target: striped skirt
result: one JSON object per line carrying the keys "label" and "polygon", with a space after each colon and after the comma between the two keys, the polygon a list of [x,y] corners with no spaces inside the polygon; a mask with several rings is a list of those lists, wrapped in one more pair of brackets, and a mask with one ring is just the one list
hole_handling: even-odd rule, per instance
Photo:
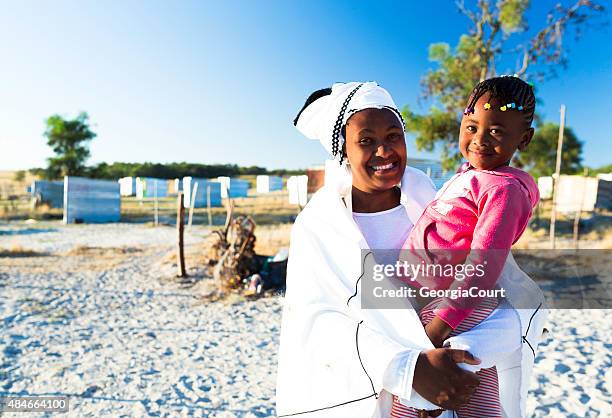
{"label": "striped skirt", "polygon": [[[468,403],[455,412],[455,416],[459,418],[502,418],[497,371],[495,367],[482,369],[476,373],[480,378],[480,384],[470,399]],[[493,299],[488,299],[483,302],[470,316],[460,323],[458,327],[453,332],[451,336],[459,334],[472,328],[481,322],[490,315],[497,305],[497,300]],[[393,394],[393,402],[391,412],[391,418],[420,418],[419,410],[401,404],[398,397]],[[424,326],[431,321],[435,316],[435,309],[441,303],[442,299],[435,299],[423,308],[419,315]]]}

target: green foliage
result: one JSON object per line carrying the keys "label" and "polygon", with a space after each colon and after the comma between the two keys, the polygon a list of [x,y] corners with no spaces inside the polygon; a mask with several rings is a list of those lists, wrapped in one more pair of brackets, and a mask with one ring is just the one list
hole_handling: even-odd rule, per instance
{"label": "green foliage", "polygon": [[607,164],[609,165],[605,165],[598,168],[592,168],[588,170],[589,175],[596,176],[594,175],[601,174],[605,174],[612,173],[612,164]]}
{"label": "green foliage", "polygon": [[460,127],[460,121],[456,118],[449,117],[448,113],[432,107],[429,115],[419,115],[412,112],[408,106],[405,106],[401,113],[406,123],[406,131],[416,133],[415,143],[419,150],[433,151],[434,147],[434,142],[429,138],[447,138],[446,147],[441,150],[442,161],[444,170],[453,170],[461,158],[458,149],[458,142],[453,139]]}
{"label": "green foliage", "polygon": [[210,165],[184,162],[163,164],[146,162],[144,163],[132,163],[116,162],[111,164],[103,163],[90,167],[86,170],[86,175],[91,178],[114,179],[118,179],[122,177],[150,177],[168,179],[181,178],[185,176],[190,176],[200,178],[215,178],[219,176],[228,176],[251,175],[266,174],[285,175],[302,174],[304,170],[275,170],[269,171],[265,168],[257,166],[241,167],[234,164],[222,164]]}
{"label": "green foliage", "polygon": [[[555,170],[557,145],[558,143],[559,125],[552,123],[546,123],[541,126],[537,127],[533,138],[527,149],[523,152],[515,154],[514,164],[530,172],[534,177],[549,176],[553,174]],[[561,174],[571,174],[582,173],[581,157],[582,149],[582,144],[571,128],[566,127],[564,130],[564,136],[562,152],[561,169]]]}
{"label": "green foliage", "polygon": [[90,154],[87,142],[96,137],[96,134],[90,129],[88,117],[87,113],[83,112],[73,119],[66,119],[58,115],[53,115],[46,120],[46,129],[44,135],[47,139],[47,143],[53,150],[56,156],[48,159],[48,167],[41,173],[44,178],[51,179],[57,179],[67,175],[78,176],[86,174],[85,161],[89,158]]}
{"label": "green foliage", "polygon": [[13,178],[14,181],[20,183],[24,181],[25,179],[26,172],[23,170],[19,170],[14,173]]}
{"label": "green foliage", "polygon": [[[467,34],[462,34],[454,49],[447,43],[434,43],[429,46],[429,59],[436,66],[424,75],[421,81],[424,99],[432,101],[434,105],[427,114],[420,115],[405,107],[403,113],[406,123],[406,132],[416,135],[417,149],[431,151],[439,145],[443,166],[447,169],[454,168],[461,157],[456,143],[463,109],[474,86],[483,79],[495,76],[503,55],[506,63],[509,56],[516,55],[517,62],[516,74],[524,79],[543,80],[554,75],[555,68],[564,66],[567,60],[563,50],[563,38],[570,25],[574,26],[578,35],[578,28],[590,21],[594,14],[602,11],[603,7],[592,1],[578,1],[571,7],[556,6],[549,14],[541,29],[531,37],[526,35],[527,24],[526,11],[529,5],[529,0],[478,0],[475,9],[467,8],[462,0],[458,0],[457,5],[460,12],[470,20],[471,24]],[[542,72],[542,68],[549,69],[549,74]],[[539,123],[540,119],[536,113],[535,121]]]}
{"label": "green foliage", "polygon": [[506,0],[498,2],[499,15],[499,19],[503,32],[508,34],[526,29],[526,23],[524,20],[524,14],[529,5],[529,0]]}

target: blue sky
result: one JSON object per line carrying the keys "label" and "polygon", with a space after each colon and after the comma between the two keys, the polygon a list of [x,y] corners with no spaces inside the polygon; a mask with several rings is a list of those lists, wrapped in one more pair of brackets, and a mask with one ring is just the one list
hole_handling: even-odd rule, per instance
{"label": "blue sky", "polygon": [[[278,168],[301,168],[321,163],[327,155],[317,143],[303,138],[290,123],[309,93],[338,81],[375,80],[390,91],[399,107],[407,104],[424,112],[430,105],[424,102],[419,108],[420,78],[432,65],[426,58],[429,43],[443,41],[454,45],[468,26],[468,20],[458,13],[453,1],[441,1],[435,7],[422,2],[360,1],[243,1],[205,1],[3,2],[0,17],[0,55],[3,59],[0,81],[0,170],[43,166],[51,153],[43,136],[45,118],[54,113],[73,117],[81,110],[88,111],[98,137],[91,142],[91,163],[121,161],[230,163]],[[612,163],[612,119],[609,115],[612,95],[612,59],[609,27],[586,31],[577,43],[570,36],[566,40],[570,60],[569,67],[557,78],[538,85],[544,119],[557,121],[560,103],[567,105],[567,122],[584,142],[584,162],[592,167]],[[532,28],[537,27],[554,1],[538,1],[529,12]],[[432,157],[416,150],[408,136],[410,157]]]}

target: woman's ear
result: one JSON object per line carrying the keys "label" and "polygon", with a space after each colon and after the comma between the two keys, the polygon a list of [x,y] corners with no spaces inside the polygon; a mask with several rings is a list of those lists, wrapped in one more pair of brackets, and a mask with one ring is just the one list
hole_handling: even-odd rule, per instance
{"label": "woman's ear", "polygon": [[343,158],[343,161],[346,161],[346,164],[349,165],[350,163],[349,158],[348,160],[348,155],[346,151],[346,140],[345,140],[342,145],[341,154]]}
{"label": "woman's ear", "polygon": [[525,150],[532,139],[534,134],[534,128],[528,128],[523,134],[520,142],[518,147],[519,151],[523,151]]}

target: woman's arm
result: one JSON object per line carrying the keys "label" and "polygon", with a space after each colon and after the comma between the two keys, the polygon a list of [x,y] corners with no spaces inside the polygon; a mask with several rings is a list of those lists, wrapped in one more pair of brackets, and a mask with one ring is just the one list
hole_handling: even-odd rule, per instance
{"label": "woman's arm", "polygon": [[301,229],[300,223],[296,222],[292,236],[281,334],[277,380],[277,412],[282,415],[347,403],[353,405],[361,399],[374,398],[390,383],[385,378],[390,364],[401,352],[406,361],[401,369],[401,387],[398,394],[409,398],[413,387],[431,401],[441,400],[440,395],[444,393],[450,394],[443,405],[455,405],[466,402],[476,378],[474,374],[460,369],[454,364],[448,362],[450,350],[434,350],[423,354],[418,346],[407,347],[362,321],[354,318],[345,307],[346,301],[340,302],[329,295],[339,292],[343,297],[351,294],[344,288],[337,288],[338,282],[334,281],[333,263],[317,256],[318,241]]}
{"label": "woman's arm", "polygon": [[448,339],[444,342],[444,346],[468,351],[481,360],[481,365],[461,365],[462,368],[475,372],[483,368],[489,368],[504,360],[521,348],[522,341],[521,336],[520,321],[515,310],[505,299],[485,320],[470,330]]}

